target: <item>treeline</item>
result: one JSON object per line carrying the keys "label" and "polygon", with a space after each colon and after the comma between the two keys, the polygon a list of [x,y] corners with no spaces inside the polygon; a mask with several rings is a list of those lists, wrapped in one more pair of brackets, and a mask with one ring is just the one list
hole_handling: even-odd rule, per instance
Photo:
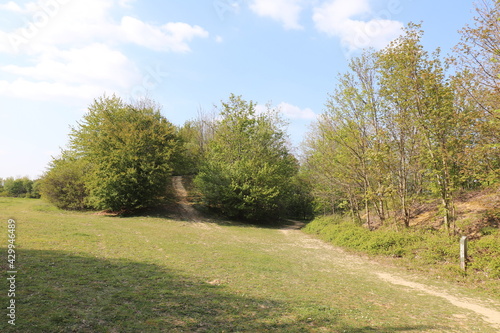
{"label": "treeline", "polygon": [[123,212],[161,205],[175,196],[169,190],[170,176],[174,174],[196,174],[195,183],[204,204],[227,216],[252,220],[278,219],[286,216],[311,215],[311,198],[304,190],[299,175],[299,162],[290,152],[286,134],[278,112],[269,108],[266,112],[257,114],[254,102],[248,102],[237,96],[231,95],[228,101],[222,103],[219,114],[211,116],[202,113],[196,120],[186,122],[184,126],[177,128],[161,115],[159,106],[148,100],[133,104],[126,103],[116,96],[98,98],[89,108],[88,112],[71,132],[68,147],[59,157],[53,160],[48,171],[43,178],[42,195],[61,209],[96,209]]}
{"label": "treeline", "polygon": [[444,60],[439,51],[427,52],[422,45],[421,25],[409,24],[398,39],[381,51],[366,51],[362,56],[352,59],[347,72],[339,75],[336,87],[328,99],[325,112],[319,117],[305,140],[300,161],[293,155],[279,111],[269,107],[263,112],[257,112],[254,102],[232,95],[212,114],[200,112],[197,118],[177,128],[162,116],[158,105],[148,99],[131,105],[114,96],[104,96],[95,100],[81,121],[72,129],[68,146],[52,163],[42,182],[42,195],[60,208],[126,211],[160,205],[173,196],[169,191],[170,176],[191,174],[203,204],[227,216],[252,220],[273,219],[284,217],[309,217],[316,213],[348,213],[357,222],[365,222],[369,228],[386,224],[409,226],[416,202],[436,198],[441,202],[440,214],[446,228],[451,229],[455,220],[454,195],[461,189],[475,189],[498,182],[500,171],[500,20],[500,2],[483,0],[477,7],[476,26],[462,29],[462,40],[453,55]]}
{"label": "treeline", "polygon": [[379,52],[369,51],[351,61],[347,73],[339,75],[335,90],[328,100],[326,112],[317,120],[305,143],[305,169],[313,185],[314,195],[325,212],[349,212],[355,220],[364,221],[368,227],[389,223],[409,226],[415,202],[435,197],[440,201],[440,213],[446,228],[452,228],[456,216],[454,206],[454,194],[461,189],[468,190],[490,185],[498,181],[500,173],[500,127],[498,106],[500,101],[500,41],[499,2],[490,5],[485,2],[478,10],[477,27],[464,27],[462,40],[453,56],[443,61],[438,49],[432,53],[425,51],[421,42],[423,34],[419,25],[409,24],[403,35]]}
{"label": "treeline", "polygon": [[40,198],[40,180],[32,180],[27,177],[17,178],[10,177],[4,179],[0,178],[0,197],[9,197],[32,198]]}

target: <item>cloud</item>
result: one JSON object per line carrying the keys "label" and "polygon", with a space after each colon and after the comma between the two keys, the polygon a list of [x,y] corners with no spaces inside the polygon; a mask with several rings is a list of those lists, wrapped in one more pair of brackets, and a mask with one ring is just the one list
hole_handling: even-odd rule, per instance
{"label": "cloud", "polygon": [[209,36],[209,33],[199,26],[192,26],[186,23],[178,22],[170,23],[160,26],[154,26],[143,22],[137,19],[127,16],[122,18],[120,27],[117,30],[117,37],[129,42],[158,51],[188,52],[190,49],[188,42],[197,37],[205,38]]}
{"label": "cloud", "polygon": [[33,79],[39,81],[55,81],[72,83],[93,82],[98,82],[116,86],[122,86],[127,84],[133,80],[137,75],[137,71],[134,66],[123,53],[112,49],[106,45],[97,43],[81,48],[75,48],[68,50],[51,49],[42,56],[38,57],[36,65],[29,67],[25,67],[14,65],[7,65],[0,68],[3,72]]}
{"label": "cloud", "polygon": [[284,102],[283,102],[278,105],[278,109],[286,116],[291,119],[313,120],[316,119],[317,115],[309,108],[301,109],[300,107],[292,105],[288,103]]}
{"label": "cloud", "polygon": [[23,10],[19,5],[12,1],[7,2],[9,3],[4,4],[0,4],[0,10],[10,11],[13,12],[22,12]]}
{"label": "cloud", "polygon": [[0,87],[1,95],[15,98],[35,100],[40,101],[61,100],[74,101],[75,98],[79,100],[87,101],[96,96],[101,95],[108,90],[105,87],[92,85],[71,85],[63,83],[51,82],[35,82],[26,80],[21,78],[11,82],[2,80],[0,83]]}
{"label": "cloud", "polygon": [[369,0],[330,0],[314,8],[313,13],[313,19],[317,30],[333,37],[339,37],[346,50],[350,52],[369,47],[373,47],[378,49],[382,48],[399,35],[403,26],[401,22],[390,19],[399,10],[393,6],[375,13],[371,7]]}
{"label": "cloud", "polygon": [[36,59],[36,64],[32,66],[25,66],[9,65],[0,67],[0,71],[18,77],[12,81],[0,80],[0,95],[35,100],[49,100],[58,96],[62,98],[73,98],[86,100],[101,94],[106,91],[117,91],[126,89],[131,85],[140,80],[141,75],[135,65],[122,53],[103,44],[92,44],[86,47],[67,50],[51,49]]}
{"label": "cloud", "polygon": [[147,49],[162,52],[184,53],[191,51],[190,44],[195,38],[207,38],[210,34],[202,27],[182,22],[168,22],[161,24],[154,24],[129,16],[119,16],[120,11],[132,6],[135,0],[91,0],[81,1],[59,0],[37,0],[18,6],[13,1],[0,6],[0,10],[21,13],[25,18],[23,26],[10,31],[0,29],[0,53],[16,54],[18,60],[15,64],[0,66],[0,95],[33,100],[68,99],[86,100],[107,92],[123,92],[137,86],[151,87],[151,79],[139,71],[134,62],[121,51],[123,46],[134,45]]}
{"label": "cloud", "polygon": [[[24,25],[13,31],[0,31],[0,52],[20,53],[31,53],[43,52],[45,47],[50,46],[66,47],[71,46],[80,46],[96,42],[107,43],[111,45],[128,44],[133,44],[157,51],[168,52],[186,52],[190,51],[189,43],[195,38],[207,38],[210,34],[200,26],[194,26],[181,22],[170,22],[160,25],[151,24],[129,16],[124,16],[117,22],[112,16],[113,10],[125,6],[130,6],[134,2],[130,0],[98,0],[76,1],[49,0],[49,1],[28,2],[22,10],[30,13]],[[6,41],[10,44],[8,49],[5,44]]]}
{"label": "cloud", "polygon": [[[312,120],[316,119],[317,115],[309,108],[301,109],[300,107],[284,102],[282,102],[276,106],[276,110],[277,110],[287,118],[294,120]],[[270,105],[266,105],[258,104],[255,108],[257,114],[262,114],[266,112],[269,107],[274,108]]]}
{"label": "cloud", "polygon": [[250,9],[258,15],[264,17],[268,17],[281,23],[286,30],[299,30],[304,28],[299,23],[300,14],[303,8],[301,0],[253,0],[250,4]]}

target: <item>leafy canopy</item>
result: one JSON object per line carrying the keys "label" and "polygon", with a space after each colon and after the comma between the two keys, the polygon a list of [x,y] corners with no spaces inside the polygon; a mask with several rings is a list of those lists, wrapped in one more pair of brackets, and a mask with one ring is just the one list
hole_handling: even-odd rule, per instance
{"label": "leafy canopy", "polygon": [[[95,100],[81,122],[71,131],[68,155],[85,165],[85,173],[81,175],[78,170],[73,170],[62,163],[56,163],[49,178],[65,178],[67,173],[79,184],[83,183],[85,190],[85,204],[96,209],[103,209],[115,211],[135,209],[155,205],[166,195],[167,182],[172,170],[171,162],[177,151],[178,144],[176,139],[174,126],[161,115],[159,107],[150,101],[143,101],[133,105],[124,103],[121,99],[115,96],[108,97],[104,96]],[[77,197],[73,204],[64,204],[70,207],[81,205],[81,197]],[[73,163],[73,167],[79,166]]]}
{"label": "leafy canopy", "polygon": [[239,96],[231,95],[228,102],[222,102],[221,119],[216,127],[213,139],[210,142],[200,172],[195,181],[207,204],[220,209],[225,215],[253,220],[283,216],[287,200],[290,194],[290,180],[297,172],[297,164],[295,158],[288,152],[285,133],[280,127],[283,123],[277,114],[268,108],[267,112],[257,113],[254,103],[245,101]]}

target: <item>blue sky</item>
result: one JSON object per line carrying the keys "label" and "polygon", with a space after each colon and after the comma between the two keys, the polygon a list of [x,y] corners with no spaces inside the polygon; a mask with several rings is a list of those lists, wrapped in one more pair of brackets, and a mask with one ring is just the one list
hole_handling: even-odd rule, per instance
{"label": "blue sky", "polygon": [[83,115],[93,99],[102,95],[115,93],[126,100],[147,95],[163,106],[162,114],[177,126],[194,117],[200,109],[210,112],[232,93],[262,105],[269,103],[279,108],[290,124],[288,129],[293,145],[298,146],[316,115],[322,113],[329,94],[334,88],[337,74],[346,71],[348,58],[366,47],[382,48],[400,34],[400,28],[410,22],[422,22],[425,33],[424,45],[429,51],[441,46],[444,55],[449,53],[460,37],[457,31],[472,20],[474,7],[472,0],[240,0],[157,0],[34,0],[28,1],[0,1],[0,178],[28,176],[33,179],[43,175],[52,156],[57,156],[67,142],[70,129]]}

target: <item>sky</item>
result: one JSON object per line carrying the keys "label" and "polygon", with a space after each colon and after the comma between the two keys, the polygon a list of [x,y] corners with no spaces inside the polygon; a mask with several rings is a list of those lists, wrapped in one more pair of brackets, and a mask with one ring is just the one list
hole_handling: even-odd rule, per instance
{"label": "sky", "polygon": [[459,29],[472,22],[474,11],[473,0],[193,0],[30,0],[24,1],[0,1],[0,178],[25,176],[35,179],[43,175],[53,157],[58,156],[67,143],[70,130],[84,115],[89,105],[99,96],[115,94],[128,102],[147,96],[162,105],[162,114],[176,126],[196,118],[199,111],[210,112],[233,93],[262,106],[268,104],[278,108],[289,124],[288,131],[292,144],[298,147],[317,116],[323,112],[329,95],[335,87],[337,74],[346,72],[349,59],[368,47],[380,49],[401,34],[401,28],[411,22],[422,23],[424,47],[431,52],[439,46],[444,55],[449,54],[460,39]]}

